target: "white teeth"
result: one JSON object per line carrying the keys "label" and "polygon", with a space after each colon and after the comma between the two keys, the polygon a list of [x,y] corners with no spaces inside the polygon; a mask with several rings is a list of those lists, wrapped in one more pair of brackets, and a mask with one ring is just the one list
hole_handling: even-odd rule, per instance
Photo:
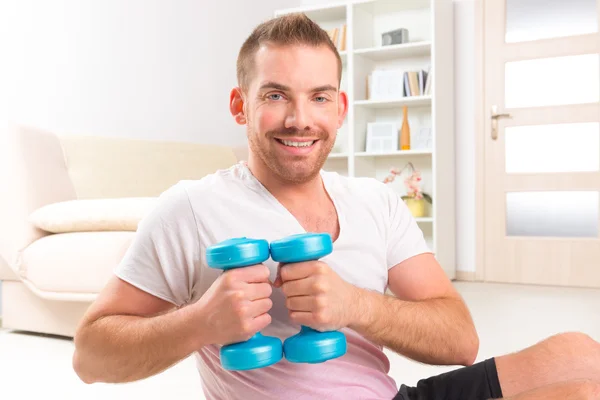
{"label": "white teeth", "polygon": [[307,147],[311,146],[314,142],[315,141],[303,142],[298,142],[283,140],[280,141],[287,146],[296,147]]}

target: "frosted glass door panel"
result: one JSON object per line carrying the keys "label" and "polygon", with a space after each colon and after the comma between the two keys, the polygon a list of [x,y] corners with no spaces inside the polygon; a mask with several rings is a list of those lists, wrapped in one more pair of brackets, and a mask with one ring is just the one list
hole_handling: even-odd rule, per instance
{"label": "frosted glass door panel", "polygon": [[562,124],[510,127],[505,128],[505,164],[507,173],[546,173],[569,172],[587,172],[600,170],[600,123],[574,123],[572,124]]}
{"label": "frosted glass door panel", "polygon": [[550,192],[512,192],[506,194],[506,222],[507,236],[570,237],[598,237],[598,227],[599,191],[574,191],[568,192],[552,191]]}
{"label": "frosted glass door panel", "polygon": [[586,34],[598,32],[598,26],[596,6],[596,0],[506,0],[506,42],[518,42]]}
{"label": "frosted glass door panel", "polygon": [[600,95],[600,75],[599,62],[600,56],[596,54],[587,54],[583,55],[527,60],[505,63],[505,100],[506,108],[514,108],[548,106],[590,103],[598,102]]}

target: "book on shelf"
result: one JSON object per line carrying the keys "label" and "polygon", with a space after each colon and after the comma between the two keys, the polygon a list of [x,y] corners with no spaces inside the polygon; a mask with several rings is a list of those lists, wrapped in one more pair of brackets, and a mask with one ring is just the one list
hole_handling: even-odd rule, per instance
{"label": "book on shelf", "polygon": [[432,81],[434,77],[432,73],[432,68],[429,68],[427,75],[425,79],[426,81],[424,90],[424,94],[427,95],[431,95],[431,89]]}
{"label": "book on shelf", "polygon": [[374,69],[367,77],[366,82],[366,89],[367,99],[372,100],[384,100],[395,99],[403,97],[424,96],[431,94],[431,77],[432,79],[431,69],[406,71],[402,69],[390,68]]}
{"label": "book on shelf", "polygon": [[415,96],[425,96],[431,94],[431,78],[432,80],[431,68],[426,69],[428,70],[408,71],[404,72],[404,96],[408,97]]}
{"label": "book on shelf", "polygon": [[346,51],[347,26],[348,25],[344,24],[339,27],[328,29],[326,31],[333,43],[335,45],[339,52]]}

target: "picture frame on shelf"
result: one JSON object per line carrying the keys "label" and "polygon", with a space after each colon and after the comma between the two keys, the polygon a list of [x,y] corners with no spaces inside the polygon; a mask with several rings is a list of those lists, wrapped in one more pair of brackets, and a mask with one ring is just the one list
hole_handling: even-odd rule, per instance
{"label": "picture frame on shelf", "polygon": [[367,131],[365,148],[367,153],[383,153],[396,151],[398,147],[398,131],[397,124],[392,122],[373,122],[367,124]]}
{"label": "picture frame on shelf", "polygon": [[397,69],[376,69],[369,74],[368,79],[368,100],[384,100],[395,99],[404,97],[404,71]]}
{"label": "picture frame on shelf", "polygon": [[432,131],[431,127],[420,127],[414,130],[411,135],[411,147],[416,150],[428,150],[433,148],[432,135]]}

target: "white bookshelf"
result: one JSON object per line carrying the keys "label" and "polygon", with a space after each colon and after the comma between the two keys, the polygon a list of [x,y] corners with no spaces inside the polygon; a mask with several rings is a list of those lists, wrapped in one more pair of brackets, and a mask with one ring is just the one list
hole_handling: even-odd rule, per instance
{"label": "white bookshelf", "polygon": [[[326,3],[276,11],[275,16],[302,11],[326,30],[346,24],[346,50],[341,52],[343,71],[341,87],[348,94],[349,108],[344,126],[339,130],[336,145],[324,168],[352,177],[372,177],[381,181],[387,176],[391,167],[403,168],[409,161],[422,172],[424,191],[432,196],[433,202],[428,216],[415,219],[450,279],[455,278],[455,221],[453,65],[453,31],[452,0],[347,0],[330,4]],[[367,79],[372,70],[394,68],[409,71],[431,69],[433,76],[431,94],[381,100],[368,98]],[[402,106],[408,106],[408,118],[412,134],[422,127],[432,128],[432,139],[430,148],[416,148],[378,153],[366,153],[366,125],[371,122],[395,122],[399,128],[403,121]],[[381,45],[381,33],[404,27],[409,30],[409,43],[385,46]],[[405,194],[403,183],[404,177],[399,177],[391,185],[400,195]]]}
{"label": "white bookshelf", "polygon": [[[423,149],[421,150],[400,150],[389,152],[378,152],[380,153],[372,152],[355,152],[354,155],[356,157],[374,157],[397,156],[407,156],[428,155],[432,155],[432,150]],[[337,154],[332,155],[334,158]]]}
{"label": "white bookshelf", "polygon": [[389,100],[370,100],[372,99],[364,100],[354,100],[354,106],[357,107],[384,109],[397,108],[405,105],[409,107],[417,107],[430,106],[432,100],[431,96],[412,96]]}
{"label": "white bookshelf", "polygon": [[424,41],[413,43],[392,45],[375,47],[355,50],[354,54],[361,56],[372,61],[392,61],[401,57],[414,57],[429,56],[431,49],[431,41]]}

